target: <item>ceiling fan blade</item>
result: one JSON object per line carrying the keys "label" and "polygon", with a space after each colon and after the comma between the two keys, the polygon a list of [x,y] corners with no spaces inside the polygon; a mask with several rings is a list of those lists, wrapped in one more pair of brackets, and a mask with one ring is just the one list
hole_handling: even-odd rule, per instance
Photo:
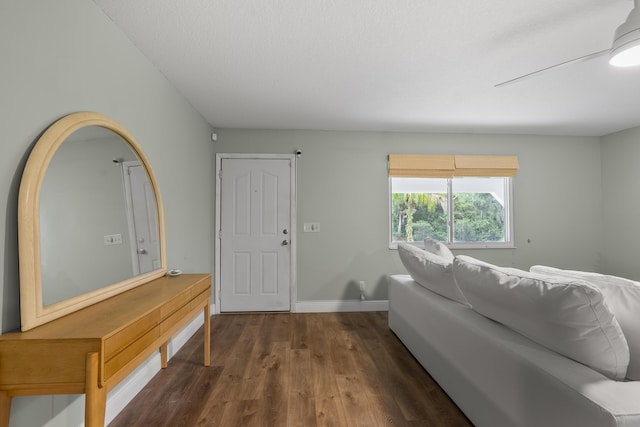
{"label": "ceiling fan blade", "polygon": [[519,82],[526,79],[534,76],[541,73],[545,72],[564,66],[577,63],[582,62],[589,60],[608,54],[610,50],[606,49],[576,58],[538,70],[494,85],[495,88],[500,87]]}

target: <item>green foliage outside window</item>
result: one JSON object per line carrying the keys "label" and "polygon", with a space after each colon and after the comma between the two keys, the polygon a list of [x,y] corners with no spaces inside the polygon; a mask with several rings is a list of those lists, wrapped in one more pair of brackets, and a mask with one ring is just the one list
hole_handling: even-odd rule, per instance
{"label": "green foliage outside window", "polygon": [[[421,241],[428,237],[436,240],[448,242],[447,214],[447,193],[392,193],[392,237],[394,241]],[[454,242],[505,242],[505,210],[501,203],[490,193],[454,193],[453,198]]]}
{"label": "green foliage outside window", "polygon": [[406,241],[410,242],[423,240],[428,237],[438,240],[447,241],[447,193],[393,193],[392,197],[393,235],[393,241]]}
{"label": "green foliage outside window", "polygon": [[505,227],[504,208],[490,193],[457,193],[453,195],[454,201],[454,242],[503,242],[505,239]]}

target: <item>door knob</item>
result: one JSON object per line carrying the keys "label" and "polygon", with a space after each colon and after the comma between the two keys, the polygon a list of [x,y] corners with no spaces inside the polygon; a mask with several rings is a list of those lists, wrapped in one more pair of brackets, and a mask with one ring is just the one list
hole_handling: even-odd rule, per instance
{"label": "door knob", "polygon": [[137,253],[143,255],[148,253],[147,250],[143,248],[144,249],[139,249],[138,248]]}
{"label": "door knob", "polygon": [[289,244],[289,243],[286,239],[282,241],[281,244],[283,246],[285,246]]}

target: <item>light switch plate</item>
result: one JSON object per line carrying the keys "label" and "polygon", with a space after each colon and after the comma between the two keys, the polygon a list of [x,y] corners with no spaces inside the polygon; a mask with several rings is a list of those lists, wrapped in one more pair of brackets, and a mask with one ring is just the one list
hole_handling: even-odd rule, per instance
{"label": "light switch plate", "polygon": [[303,231],[306,232],[320,232],[320,223],[318,222],[311,222],[307,223],[304,223],[303,226]]}
{"label": "light switch plate", "polygon": [[112,235],[105,235],[104,238],[104,245],[118,245],[123,243],[122,240],[122,235],[120,234],[114,234]]}

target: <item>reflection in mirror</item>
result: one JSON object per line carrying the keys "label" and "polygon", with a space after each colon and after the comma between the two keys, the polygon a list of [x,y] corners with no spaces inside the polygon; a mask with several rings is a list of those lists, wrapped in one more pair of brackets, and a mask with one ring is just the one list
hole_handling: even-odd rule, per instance
{"label": "reflection in mirror", "polygon": [[164,240],[164,218],[160,194],[150,163],[133,137],[123,126],[106,116],[92,112],[77,112],[59,119],[44,132],[29,155],[21,181],[18,204],[18,231],[19,237],[21,330],[26,331],[151,281],[166,274],[166,246]]}
{"label": "reflection in mirror", "polygon": [[48,166],[40,191],[40,235],[42,304],[45,306],[99,289],[105,286],[160,268],[156,201],[147,175],[129,144],[111,130],[98,126],[88,126],[76,130],[59,147]]}

